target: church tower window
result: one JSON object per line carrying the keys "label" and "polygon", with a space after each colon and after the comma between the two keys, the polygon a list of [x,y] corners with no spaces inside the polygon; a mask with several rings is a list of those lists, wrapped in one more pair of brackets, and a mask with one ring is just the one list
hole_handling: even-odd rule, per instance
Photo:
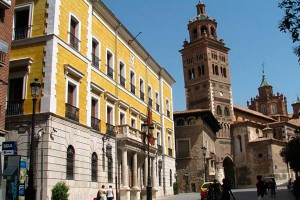
{"label": "church tower window", "polygon": [[217,115],[222,116],[222,109],[220,105],[218,105],[217,108]]}

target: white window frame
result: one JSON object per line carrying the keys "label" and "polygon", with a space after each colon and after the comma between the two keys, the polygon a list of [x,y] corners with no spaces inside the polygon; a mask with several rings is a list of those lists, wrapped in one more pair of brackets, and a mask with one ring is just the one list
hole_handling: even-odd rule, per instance
{"label": "white window frame", "polygon": [[128,124],[127,123],[127,119],[126,112],[120,109],[119,112],[119,117],[118,115],[119,119],[119,125],[121,125],[121,120],[120,115],[123,114],[124,116],[125,122],[124,120],[124,125]]}
{"label": "white window frame", "polygon": [[162,135],[160,130],[157,130],[157,145],[161,145],[161,141],[163,141],[161,139]]}
{"label": "white window frame", "polygon": [[[32,36],[32,27],[31,27],[33,23],[33,14],[34,4],[32,3],[25,3],[27,4],[15,5],[14,11],[13,26],[13,30],[15,30],[15,17],[16,11],[28,9],[26,8],[29,7],[29,12],[28,27],[30,27],[28,31],[28,37],[26,38],[31,38]],[[14,41],[15,37],[13,34],[13,39]]]}
{"label": "white window frame", "polygon": [[[105,68],[106,72],[106,75],[108,75],[108,61],[107,58],[108,53],[112,54],[111,55],[111,60],[110,64],[112,65],[109,65],[111,69],[112,67],[113,71],[113,73],[115,69],[114,68],[114,55],[111,50],[107,48],[106,51],[106,55],[105,53],[106,57],[105,60],[106,58],[106,65],[105,63],[106,69]],[[113,79],[114,77],[114,73],[113,74]]]}
{"label": "white window frame", "polygon": [[[70,33],[71,26],[71,22],[72,18],[76,20],[78,24],[77,25],[76,32],[75,36],[77,37],[79,41],[78,46],[78,51],[80,51],[81,42],[80,37],[81,39],[81,22],[78,17],[74,14],[70,12],[69,16],[68,31]],[[70,34],[68,34],[68,44],[70,44]]]}
{"label": "white window frame", "polygon": [[[147,87],[148,93],[148,98],[151,98],[153,103],[152,93],[152,89],[151,85],[148,85],[148,89]],[[150,91],[149,93],[149,89],[150,87]]]}
{"label": "white window frame", "polygon": [[169,149],[173,149],[172,146],[172,138],[170,133],[168,133],[168,147]]}
{"label": "white window frame", "polygon": [[92,107],[92,99],[97,100],[97,109],[96,113],[97,113],[95,117],[99,119],[100,119],[100,115],[101,117],[100,112],[100,107],[101,109],[100,102],[100,97],[97,95],[93,93],[91,93],[91,109]]}
{"label": "white window frame", "polygon": [[[23,78],[23,82],[22,95],[22,99],[26,99],[27,93],[27,88],[28,76],[29,72],[27,71],[21,71],[19,72],[10,73],[9,75],[8,82],[9,84],[11,79]],[[7,101],[8,99],[9,92],[7,89]],[[8,87],[9,89],[9,86]]]}
{"label": "white window frame", "polygon": [[124,72],[123,76],[125,79],[125,87],[126,85],[126,65],[124,61],[120,59],[119,58],[118,66],[118,70],[119,80],[120,85],[121,83],[121,74],[122,76],[120,69],[121,64],[123,64],[123,72]]}
{"label": "white window frame", "polygon": [[[99,60],[99,71],[101,68],[101,43],[99,39],[94,36],[92,38],[92,42],[95,41],[99,44],[98,45],[96,49],[96,56],[98,56]],[[92,44],[91,45],[92,47]]]}
{"label": "white window frame", "polygon": [[[137,118],[133,116],[130,117],[130,128],[131,127],[137,129]],[[135,126],[136,127],[132,127],[131,125],[132,125],[131,121],[132,122],[133,119],[135,123],[134,122]]]}
{"label": "white window frame", "polygon": [[[145,83],[145,82],[143,78],[141,77],[139,77],[139,86],[140,90],[138,91],[142,91],[145,95],[145,89],[144,91]],[[142,82],[142,87],[141,84],[141,80]]]}
{"label": "white window frame", "polygon": [[106,113],[105,114],[106,118],[105,119],[107,124],[107,118],[108,120],[107,116],[108,118],[107,113],[107,108],[110,107],[112,108],[112,115],[111,119],[112,117],[111,121],[111,125],[115,125],[115,120],[114,116],[115,108],[113,104],[106,102]]}
{"label": "white window frame", "polygon": [[74,86],[75,86],[75,99],[74,97],[75,103],[75,107],[78,108],[79,108],[79,87],[80,83],[69,77],[66,77],[66,85],[65,92],[66,90],[65,99],[65,103],[69,102],[68,101],[68,87],[69,83]]}

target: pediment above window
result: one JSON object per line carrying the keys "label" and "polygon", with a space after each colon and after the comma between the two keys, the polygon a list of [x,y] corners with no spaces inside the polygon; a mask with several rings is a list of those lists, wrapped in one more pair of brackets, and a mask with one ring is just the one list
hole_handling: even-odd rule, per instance
{"label": "pediment above window", "polygon": [[69,64],[65,64],[64,66],[65,70],[65,75],[67,76],[71,76],[79,80],[80,80],[84,77],[84,73],[81,72],[77,69]]}

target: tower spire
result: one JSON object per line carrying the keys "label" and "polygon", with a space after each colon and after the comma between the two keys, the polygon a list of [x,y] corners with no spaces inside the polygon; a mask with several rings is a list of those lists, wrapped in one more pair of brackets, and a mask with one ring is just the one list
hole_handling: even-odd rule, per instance
{"label": "tower spire", "polygon": [[266,86],[270,86],[267,81],[265,74],[265,65],[266,64],[262,63],[262,81],[260,87]]}

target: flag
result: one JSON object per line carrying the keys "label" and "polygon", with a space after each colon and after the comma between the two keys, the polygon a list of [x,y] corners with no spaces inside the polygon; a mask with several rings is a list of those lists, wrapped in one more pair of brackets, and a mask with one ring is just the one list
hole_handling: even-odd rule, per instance
{"label": "flag", "polygon": [[147,109],[147,124],[149,127],[152,123],[152,110],[150,106],[148,106]]}
{"label": "flag", "polygon": [[153,134],[152,134],[149,139],[149,145],[150,143],[153,147],[155,139],[153,136]]}

